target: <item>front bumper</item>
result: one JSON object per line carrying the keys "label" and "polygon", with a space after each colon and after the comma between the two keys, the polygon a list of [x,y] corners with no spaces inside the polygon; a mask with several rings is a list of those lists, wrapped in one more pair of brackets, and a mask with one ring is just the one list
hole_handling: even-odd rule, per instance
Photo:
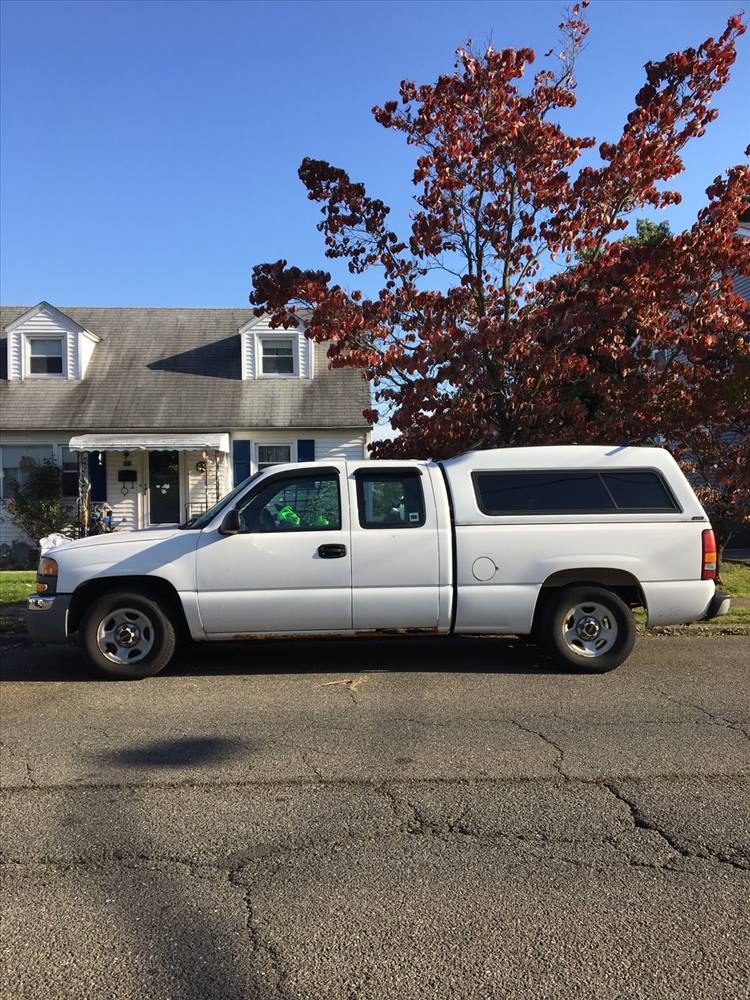
{"label": "front bumper", "polygon": [[728,614],[731,602],[731,595],[727,592],[716,590],[705,614],[703,620],[707,620]]}
{"label": "front bumper", "polygon": [[32,641],[42,643],[61,643],[66,642],[68,638],[67,623],[68,613],[72,595],[57,595],[51,596],[34,594],[27,597],[27,628],[31,637]]}

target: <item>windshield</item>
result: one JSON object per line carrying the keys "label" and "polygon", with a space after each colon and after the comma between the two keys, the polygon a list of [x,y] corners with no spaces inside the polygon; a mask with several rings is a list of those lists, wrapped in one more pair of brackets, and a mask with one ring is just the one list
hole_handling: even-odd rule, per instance
{"label": "windshield", "polygon": [[194,518],[192,518],[180,525],[180,529],[194,529],[198,530],[203,528],[222,510],[229,507],[236,498],[245,490],[247,486],[259,476],[261,472],[256,472],[251,476],[244,480],[215,504],[207,510]]}

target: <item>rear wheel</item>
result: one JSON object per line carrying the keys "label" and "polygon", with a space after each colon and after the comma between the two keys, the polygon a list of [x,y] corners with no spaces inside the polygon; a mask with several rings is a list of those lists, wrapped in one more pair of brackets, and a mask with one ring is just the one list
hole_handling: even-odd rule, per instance
{"label": "rear wheel", "polygon": [[617,668],[629,655],[635,642],[635,624],[631,610],[618,595],[602,587],[567,587],[548,605],[544,619],[543,635],[546,646],[564,664],[589,672],[605,672]]}
{"label": "rear wheel", "polygon": [[111,592],[98,599],[84,615],[79,631],[81,649],[90,665],[107,676],[122,679],[141,679],[158,673],[168,664],[174,654],[176,639],[174,624],[153,597],[127,592]]}

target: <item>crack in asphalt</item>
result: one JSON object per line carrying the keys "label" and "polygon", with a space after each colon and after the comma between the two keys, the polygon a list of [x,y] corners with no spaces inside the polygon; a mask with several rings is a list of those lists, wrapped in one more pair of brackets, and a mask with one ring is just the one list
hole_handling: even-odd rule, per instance
{"label": "crack in asphalt", "polygon": [[[104,790],[122,791],[131,790],[147,790],[275,788],[281,786],[292,788],[314,787],[320,785],[335,787],[379,788],[384,784],[382,779],[348,778],[335,776],[315,780],[304,778],[221,780],[150,781],[122,782],[82,782],[76,781],[48,784],[0,785],[0,795],[75,790],[91,791]],[[505,775],[501,776],[475,775],[458,776],[453,775],[421,778],[395,776],[387,780],[394,784],[450,785],[463,781],[475,785],[556,783],[557,779],[552,776]],[[744,769],[739,771],[699,772],[680,771],[650,772],[647,780],[748,780],[748,772]],[[612,780],[641,780],[643,775],[624,773],[610,776],[580,777],[558,772],[564,781],[594,784]],[[316,749],[314,753],[325,753]],[[556,748],[556,744],[546,741]]]}
{"label": "crack in asphalt", "polygon": [[746,872],[750,871],[750,861],[745,864],[721,852],[710,851],[703,853],[690,849],[680,842],[657,823],[644,815],[639,805],[612,782],[596,782],[602,787],[607,789],[617,800],[625,805],[629,811],[634,827],[638,829],[652,832],[659,836],[674,853],[686,859],[699,860],[713,860],[722,864],[726,864],[738,870]]}
{"label": "crack in asphalt", "polygon": [[574,780],[567,772],[563,770],[564,752],[563,748],[557,743],[540,730],[536,730],[512,718],[511,722],[520,730],[530,735],[536,736],[555,751],[556,757],[552,762],[553,766],[559,775],[566,781]]}
{"label": "crack in asphalt", "polygon": [[[533,849],[539,847],[581,846],[589,850],[592,844],[609,846],[632,867],[678,873],[685,871],[673,866],[674,856],[699,862],[717,862],[750,875],[750,858],[746,865],[720,852],[695,852],[680,844],[656,824],[643,818],[636,807],[635,829],[657,834],[674,855],[665,862],[635,860],[627,851],[627,845],[611,834],[596,838],[580,839],[551,836],[543,833],[511,834],[499,832],[481,833],[466,823],[467,808],[455,819],[437,820],[427,818],[418,806],[408,802],[412,817],[396,830],[367,836],[347,835],[323,841],[308,840],[295,844],[280,844],[260,854],[250,851],[228,856],[222,860],[198,862],[193,858],[167,854],[150,854],[143,852],[105,851],[94,856],[62,859],[43,858],[26,861],[7,860],[0,862],[0,870],[36,872],[47,868],[57,873],[75,872],[84,869],[102,869],[115,865],[167,872],[177,869],[192,877],[203,878],[212,875],[230,881],[237,889],[250,890],[239,878],[245,876],[260,864],[271,863],[270,879],[276,875],[285,859],[314,851],[333,852],[343,847],[357,847],[405,838],[426,839],[432,837],[450,842],[468,841],[489,848],[505,845]],[[555,853],[533,854],[538,860],[559,861],[587,869],[610,870],[612,866],[608,860],[571,858]],[[628,799],[613,791],[614,797],[630,807]]]}
{"label": "crack in asphalt", "polygon": [[739,733],[750,740],[750,732],[743,725],[731,721],[722,716],[712,712],[708,709],[701,705],[696,703],[687,701],[670,694],[652,682],[651,686],[653,690],[672,703],[680,706],[693,709],[702,713],[707,717],[710,722],[716,725]]}
{"label": "crack in asphalt", "polygon": [[266,985],[271,987],[278,996],[283,998],[286,992],[283,985],[286,975],[280,953],[277,947],[263,937],[257,924],[251,894],[251,887],[238,882],[237,879],[246,866],[226,870],[226,876],[227,882],[241,893],[246,913],[245,931],[251,946],[251,964],[258,966],[260,957],[266,957],[273,980],[270,984],[263,968],[255,970],[263,977]]}
{"label": "crack in asphalt", "polygon": [[[349,833],[323,840],[308,838],[296,843],[280,843],[233,854],[222,860],[196,862],[195,858],[165,854],[152,855],[141,851],[131,852],[105,849],[93,855],[68,858],[41,857],[29,862],[19,862],[7,857],[0,860],[0,867],[27,868],[50,866],[63,870],[117,863],[184,865],[192,874],[213,871],[236,875],[267,859],[279,859],[301,852],[324,848],[332,850],[338,847],[379,842],[401,836],[469,839],[480,844],[495,845],[499,843],[553,846],[597,843],[610,845],[633,867],[668,870],[675,856],[696,861],[714,861],[744,872],[750,872],[750,857],[739,859],[719,850],[697,850],[689,848],[655,821],[647,817],[635,799],[624,793],[614,779],[590,780],[567,777],[563,780],[569,786],[600,787],[608,792],[616,802],[626,807],[631,829],[655,834],[673,855],[664,864],[633,859],[621,837],[610,834],[597,838],[552,836],[536,831],[514,834],[497,831],[482,831],[479,825],[471,822],[470,805],[464,802],[457,814],[429,816],[423,805],[410,796],[399,794],[405,785],[438,788],[445,784],[456,786],[464,783],[433,781],[366,784],[377,795],[381,795],[390,807],[396,829],[370,835]],[[582,867],[602,867],[601,863],[559,858]],[[562,789],[564,784],[553,779],[537,779],[539,784],[551,784]]]}

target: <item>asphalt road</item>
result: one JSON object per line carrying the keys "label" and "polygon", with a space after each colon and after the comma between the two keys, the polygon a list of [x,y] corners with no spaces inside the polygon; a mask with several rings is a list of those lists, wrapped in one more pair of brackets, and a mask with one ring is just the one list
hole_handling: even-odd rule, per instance
{"label": "asphalt road", "polygon": [[378,1000],[555,998],[737,1000],[750,995],[750,641],[747,637],[641,638],[631,661],[609,676],[556,673],[535,651],[511,639],[269,642],[190,649],[169,673],[144,682],[120,683],[90,680],[71,649],[2,649],[3,998],[116,1000]]}

